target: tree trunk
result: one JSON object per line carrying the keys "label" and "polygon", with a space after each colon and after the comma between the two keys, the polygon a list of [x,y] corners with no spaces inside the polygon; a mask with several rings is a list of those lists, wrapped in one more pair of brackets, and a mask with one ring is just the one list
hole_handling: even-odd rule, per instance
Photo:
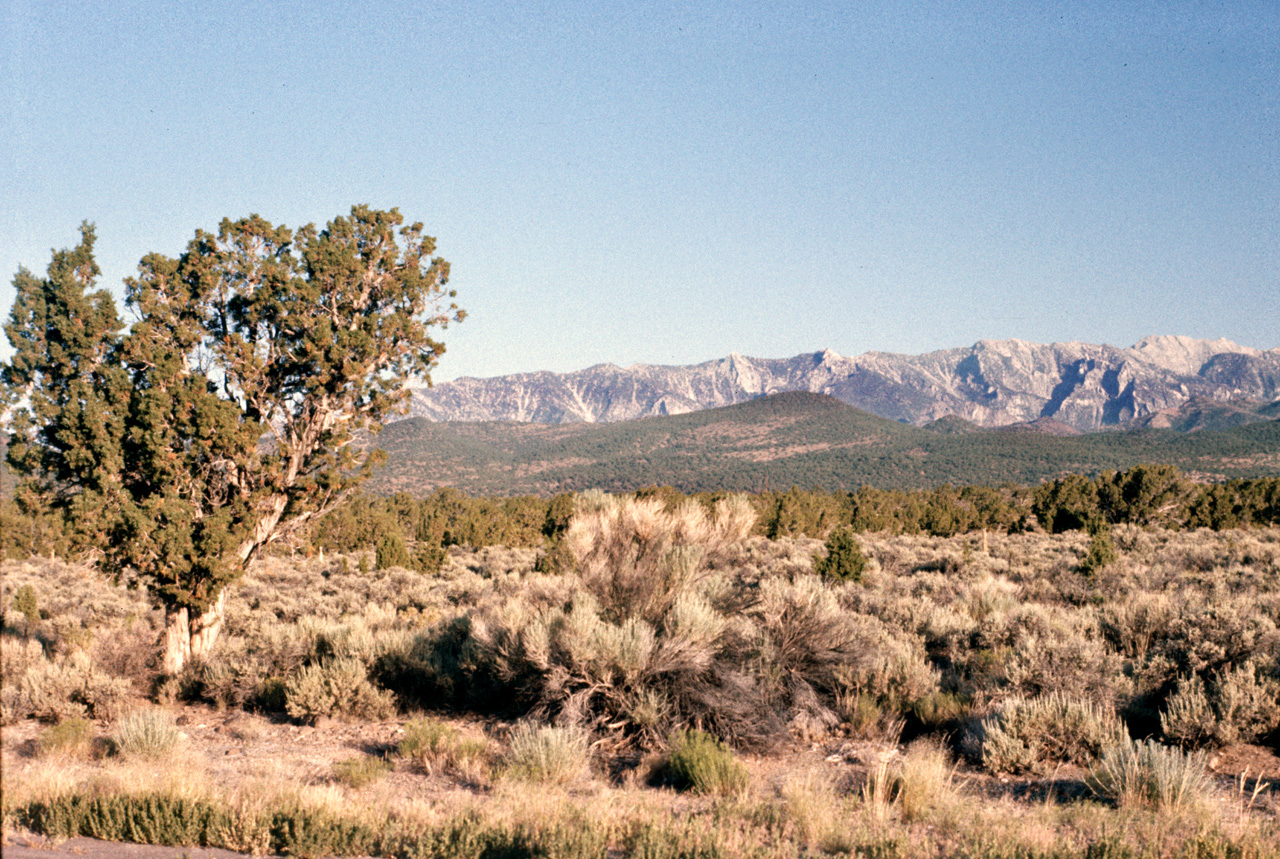
{"label": "tree trunk", "polygon": [[168,675],[177,675],[191,660],[204,658],[212,649],[220,632],[225,618],[226,588],[222,588],[216,600],[206,610],[192,621],[188,609],[184,607],[166,612],[165,644],[162,670]]}
{"label": "tree trunk", "polygon": [[[167,611],[162,667],[165,674],[176,675],[193,659],[204,658],[212,650],[224,623],[227,589],[224,585],[215,600],[205,612],[193,620],[187,607]],[[238,548],[237,557],[242,565],[246,565],[256,549],[267,542],[275,532],[287,503],[287,496],[281,495],[272,498],[256,524],[253,533]]]}

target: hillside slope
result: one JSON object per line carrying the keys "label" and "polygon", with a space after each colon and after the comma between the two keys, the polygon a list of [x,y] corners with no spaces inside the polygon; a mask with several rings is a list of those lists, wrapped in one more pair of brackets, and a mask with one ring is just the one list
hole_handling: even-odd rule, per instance
{"label": "hillside slope", "polygon": [[1147,429],[1067,436],[1034,427],[1019,432],[966,427],[949,420],[930,430],[880,418],[821,394],[785,393],[731,406],[678,415],[607,424],[537,424],[506,422],[440,423],[416,417],[387,426],[375,442],[390,456],[369,487],[374,492],[423,494],[445,484],[476,493],[541,495],[597,487],[619,491],[666,483],[684,490],[753,490],[797,485],[849,490],[863,484],[903,488],[955,483],[1033,482],[1070,472],[1090,473],[1147,462],[1168,462],[1205,479],[1280,473],[1280,421],[1266,421],[1219,432],[1180,433],[1173,430]]}

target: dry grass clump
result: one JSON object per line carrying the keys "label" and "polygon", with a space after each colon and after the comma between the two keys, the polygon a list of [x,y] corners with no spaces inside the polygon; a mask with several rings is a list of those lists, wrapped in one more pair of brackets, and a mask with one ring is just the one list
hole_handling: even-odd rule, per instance
{"label": "dry grass clump", "polygon": [[1204,754],[1162,745],[1153,740],[1135,742],[1126,741],[1106,749],[1087,781],[1098,795],[1115,801],[1122,806],[1150,807],[1162,811],[1179,811],[1204,803],[1212,792],[1212,783],[1206,771]]}
{"label": "dry grass clump", "polygon": [[945,748],[934,740],[925,739],[913,743],[902,757],[883,757],[869,767],[859,791],[864,811],[877,825],[884,825],[896,814],[907,822],[925,819],[936,812],[950,808],[960,797],[954,783],[954,767]]}
{"label": "dry grass clump", "polygon": [[110,736],[111,743],[116,753],[125,758],[162,759],[169,757],[176,751],[183,737],[176,726],[172,715],[160,709],[148,708],[134,711],[117,721]]}
{"label": "dry grass clump", "polygon": [[543,784],[567,785],[586,775],[589,765],[589,740],[587,734],[578,728],[541,725],[531,722],[522,722],[513,729],[509,739],[506,760],[507,773],[517,780]]}
{"label": "dry grass clump", "polygon": [[439,719],[425,717],[408,721],[403,727],[403,735],[397,746],[397,755],[413,762],[423,773],[430,775],[440,772],[453,774],[473,783],[484,783],[490,752],[488,742],[465,737],[455,728]]}

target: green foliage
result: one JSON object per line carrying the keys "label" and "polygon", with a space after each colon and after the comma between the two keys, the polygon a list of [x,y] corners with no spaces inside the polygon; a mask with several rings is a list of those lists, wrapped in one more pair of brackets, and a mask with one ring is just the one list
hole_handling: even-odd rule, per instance
{"label": "green foliage", "polygon": [[52,799],[33,803],[17,813],[20,821],[34,831],[61,838],[83,836],[106,841],[121,841],[145,844],[183,845],[208,844],[216,839],[215,833],[231,821],[230,812],[211,803],[165,793],[152,793],[140,795],[64,793]]}
{"label": "green foliage", "polygon": [[403,735],[397,746],[397,755],[414,760],[428,773],[432,770],[439,760],[446,757],[457,741],[457,732],[445,723],[432,718],[421,718],[406,723],[403,727]]}
{"label": "green foliage", "polygon": [[705,794],[730,795],[741,793],[747,786],[747,772],[745,767],[721,740],[702,731],[687,729],[678,733],[672,738],[666,764],[667,771],[678,787]]}
{"label": "green foliage", "polygon": [[378,542],[375,555],[375,568],[379,570],[389,569],[395,567],[410,568],[413,562],[403,539],[397,532],[385,534]]}
{"label": "green foliage", "polygon": [[334,763],[332,769],[333,777],[336,782],[355,789],[360,789],[383,779],[394,769],[393,765],[384,758],[365,755],[341,760]]}
{"label": "green foliage", "polygon": [[868,562],[858,542],[850,528],[842,527],[831,534],[826,543],[824,556],[815,556],[814,571],[823,577],[848,582],[860,582]]}
{"label": "green foliage", "polygon": [[37,753],[42,757],[85,757],[90,751],[93,737],[93,727],[91,722],[82,718],[71,718],[48,727],[37,740]]}
{"label": "green foliage", "polygon": [[138,320],[124,331],[109,291],[91,291],[99,271],[93,257],[94,230],[86,224],[77,248],[55,252],[44,279],[21,268],[14,280],[16,298],[6,330],[15,354],[0,370],[4,402],[14,414],[7,461],[24,478],[23,491],[39,496],[62,514],[79,547],[98,550],[108,571],[138,573],[163,605],[183,617],[218,607],[221,591],[263,546],[342,502],[378,459],[372,450],[349,444],[357,431],[373,430],[408,397],[405,380],[428,375],[444,347],[429,336],[429,328],[462,317],[445,291],[449,270],[420,224],[404,225],[400,213],[357,206],[319,231],[310,224],[295,232],[255,216],[221,223],[216,235],[199,230],[179,259],[149,253],[126,284],[126,306]]}
{"label": "green foliage", "polygon": [[32,585],[26,584],[18,589],[13,598],[13,608],[23,614],[29,629],[30,625],[40,620],[40,615],[37,595]]}
{"label": "green foliage", "polygon": [[1080,568],[1086,577],[1091,578],[1114,562],[1117,556],[1114,542],[1110,526],[1104,520],[1092,520],[1087,527],[1090,539],[1089,545],[1085,557],[1081,560]]}

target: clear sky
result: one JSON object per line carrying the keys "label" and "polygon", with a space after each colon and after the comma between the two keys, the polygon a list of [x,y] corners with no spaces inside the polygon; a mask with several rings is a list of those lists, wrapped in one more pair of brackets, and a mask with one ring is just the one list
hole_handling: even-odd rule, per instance
{"label": "clear sky", "polygon": [[96,222],[103,284],[115,290],[147,251],[179,254],[196,229],[255,212],[276,223],[323,222],[359,203],[398,208],[437,236],[469,320],[443,334],[449,348],[435,378],[581,368],[598,362],[687,364],[737,353],[776,358],[814,350],[923,352],[993,338],[1130,344],[1150,333],[1224,337],[1264,349],[1280,346],[1280,2],[1252,2],[639,4],[351,2],[247,3],[0,1],[0,311],[7,319],[18,265],[43,273],[51,248],[74,245],[81,220]]}

